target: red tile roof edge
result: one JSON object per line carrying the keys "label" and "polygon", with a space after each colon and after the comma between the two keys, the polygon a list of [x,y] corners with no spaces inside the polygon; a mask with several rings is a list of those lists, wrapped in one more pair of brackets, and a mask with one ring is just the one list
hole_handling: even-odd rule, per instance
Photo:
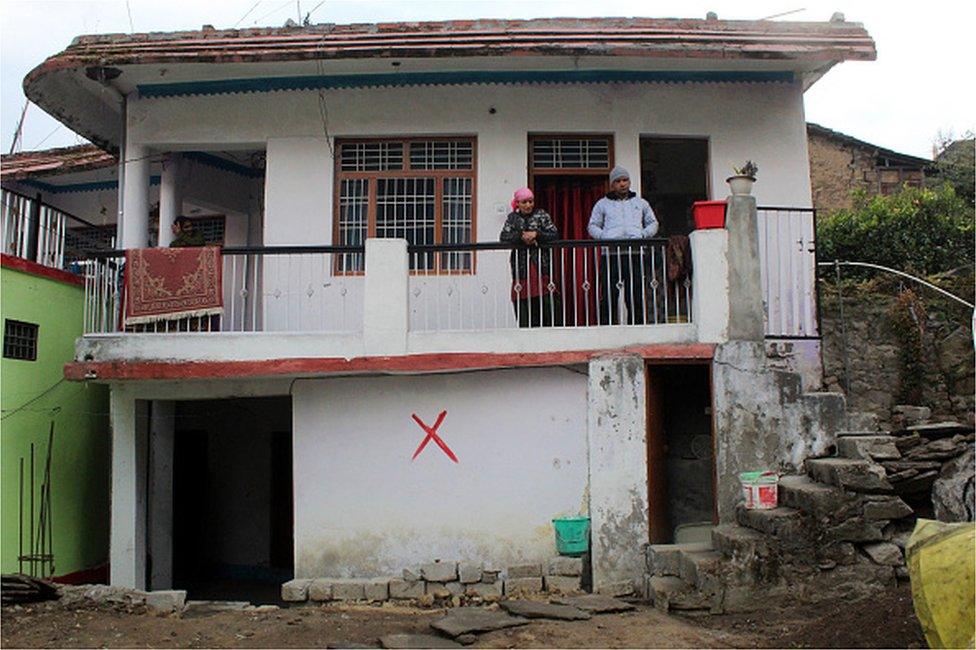
{"label": "red tile roof edge", "polygon": [[118,161],[115,156],[92,144],[74,146],[0,155],[0,180],[12,181],[25,178],[98,169],[116,165]]}

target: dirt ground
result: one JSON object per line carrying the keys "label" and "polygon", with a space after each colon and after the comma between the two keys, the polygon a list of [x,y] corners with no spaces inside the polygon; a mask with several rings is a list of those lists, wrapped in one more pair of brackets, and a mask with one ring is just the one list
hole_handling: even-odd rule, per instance
{"label": "dirt ground", "polygon": [[[375,646],[380,635],[396,632],[430,633],[429,623],[444,612],[396,606],[307,606],[268,611],[238,611],[180,617],[147,614],[141,606],[128,611],[110,606],[64,606],[57,601],[2,609],[2,647],[7,648],[47,647],[214,648],[328,647]],[[668,616],[644,605],[629,613],[595,616],[592,620],[572,622],[536,621],[526,626],[480,635],[473,647],[510,648],[584,647],[605,648],[659,647],[926,647],[912,608],[911,595],[906,584],[877,597],[862,601],[800,606],[761,613],[714,616]]]}

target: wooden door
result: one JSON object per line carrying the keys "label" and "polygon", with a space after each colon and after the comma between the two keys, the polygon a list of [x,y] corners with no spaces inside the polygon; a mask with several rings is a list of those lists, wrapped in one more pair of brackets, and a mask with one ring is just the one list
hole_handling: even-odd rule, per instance
{"label": "wooden door", "polygon": [[664,425],[664,410],[663,388],[660,374],[653,366],[646,367],[647,404],[647,468],[649,540],[652,544],[672,542],[672,535],[669,522],[667,484],[667,443]]}

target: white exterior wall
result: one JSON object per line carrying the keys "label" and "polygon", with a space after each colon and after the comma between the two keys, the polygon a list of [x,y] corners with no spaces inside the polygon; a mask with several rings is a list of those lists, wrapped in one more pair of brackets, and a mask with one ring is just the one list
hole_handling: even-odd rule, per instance
{"label": "white exterior wall", "polygon": [[[324,91],[329,121],[324,125],[316,92],[299,91],[135,100],[139,110],[131,110],[129,140],[163,150],[191,142],[198,148],[249,146],[267,149],[263,245],[326,245],[332,243],[334,165],[324,130],[332,137],[419,135],[470,135],[477,136],[476,241],[496,241],[515,189],[527,183],[527,140],[530,133],[614,133],[615,162],[629,168],[639,192],[639,145],[641,136],[705,137],[709,139],[711,199],[724,199],[730,166],[752,158],[762,171],[755,189],[759,205],[809,206],[811,199],[802,94],[800,84],[698,83],[690,84],[510,85],[386,88]],[[516,326],[508,297],[510,278],[505,250],[479,253],[475,277],[411,277],[411,329],[492,329]],[[323,313],[340,302],[343,314],[362,314],[362,278],[332,276],[329,260],[303,261],[313,271],[300,279],[281,259],[265,268],[266,289],[282,295],[306,296],[297,312]],[[272,306],[265,314],[266,329],[294,329],[295,314],[277,314]],[[328,329],[349,330],[348,317],[327,315]],[[288,281],[271,286],[271,278],[286,277]]]}
{"label": "white exterior wall", "polygon": [[[293,392],[293,431],[296,577],[389,575],[434,559],[483,561],[500,570],[514,563],[541,561],[555,554],[552,517],[587,514],[587,379],[585,368],[545,368],[428,376],[347,378],[296,381]],[[460,461],[455,465],[432,440],[415,460],[410,459],[426,433],[410,418],[414,413],[431,427],[443,409],[448,412],[438,432]]]}

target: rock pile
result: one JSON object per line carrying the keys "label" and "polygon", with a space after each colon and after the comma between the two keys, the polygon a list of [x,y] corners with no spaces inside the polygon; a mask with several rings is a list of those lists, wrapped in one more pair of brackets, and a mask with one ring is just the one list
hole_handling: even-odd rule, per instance
{"label": "rock pile", "polygon": [[369,578],[298,578],[282,584],[282,599],[288,602],[362,601],[379,602],[390,600],[412,601],[422,606],[458,606],[498,601],[502,598],[546,593],[555,594],[573,594],[582,592],[583,559],[559,556],[546,562],[511,566],[505,572],[474,563],[435,561],[415,569],[404,569],[400,576]]}

